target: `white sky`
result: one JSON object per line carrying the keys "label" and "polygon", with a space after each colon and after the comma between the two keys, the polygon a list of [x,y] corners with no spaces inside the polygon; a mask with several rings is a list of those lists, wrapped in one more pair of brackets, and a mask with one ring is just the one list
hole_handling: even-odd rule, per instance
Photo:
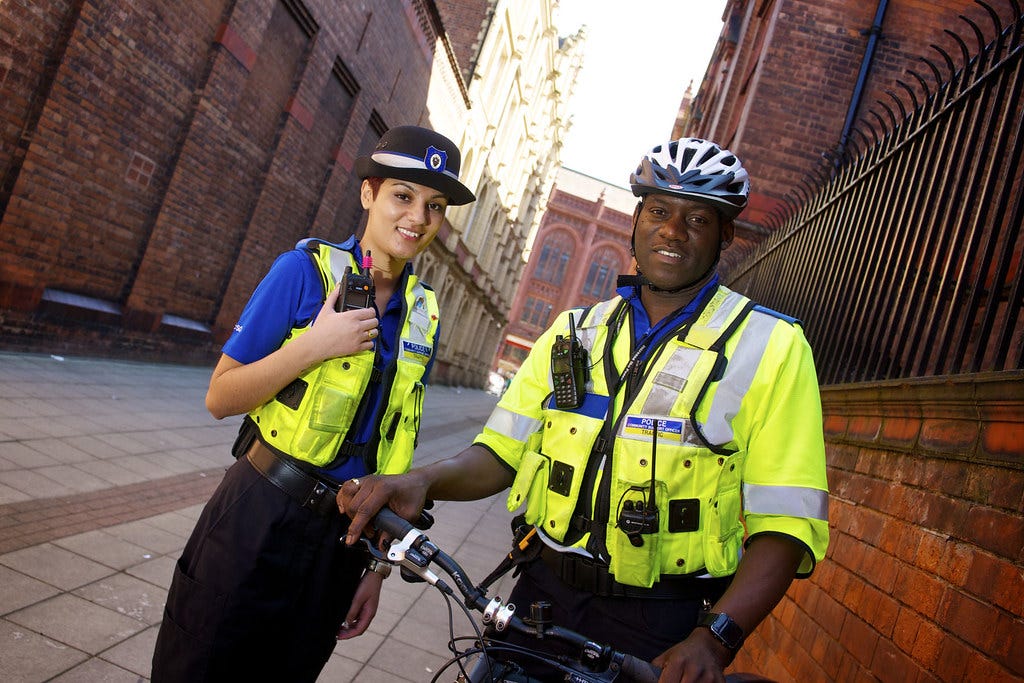
{"label": "white sky", "polygon": [[573,120],[562,155],[562,165],[618,186],[628,187],[628,177],[645,151],[668,139],[681,100],[688,83],[692,80],[696,93],[722,28],[722,14],[726,0],[559,0],[554,19],[560,36],[572,35],[583,25],[587,26],[583,66],[568,108]]}

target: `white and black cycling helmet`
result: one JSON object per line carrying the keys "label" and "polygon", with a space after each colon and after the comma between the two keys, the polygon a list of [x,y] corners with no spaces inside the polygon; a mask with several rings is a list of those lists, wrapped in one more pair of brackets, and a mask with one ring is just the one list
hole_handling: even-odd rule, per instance
{"label": "white and black cycling helmet", "polygon": [[747,204],[749,189],[749,176],[736,156],[713,142],[696,138],[684,138],[656,146],[645,154],[636,170],[630,177],[630,186],[635,196],[643,196],[650,193],[660,193],[676,195],[710,202],[720,209],[727,218],[735,218]]}

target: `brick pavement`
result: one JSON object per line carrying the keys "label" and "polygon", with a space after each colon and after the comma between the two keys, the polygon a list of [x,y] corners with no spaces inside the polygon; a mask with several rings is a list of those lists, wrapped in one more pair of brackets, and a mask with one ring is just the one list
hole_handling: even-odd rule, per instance
{"label": "brick pavement", "polygon": [[[38,681],[145,681],[172,567],[201,509],[231,460],[229,450],[237,430],[238,420],[213,421],[202,406],[210,368],[0,353],[0,680],[27,683]],[[428,681],[447,659],[448,611],[438,593],[422,584],[407,584],[394,577],[387,581],[377,616],[365,635],[339,645],[320,678],[323,682]],[[509,515],[501,495],[484,501],[438,504],[430,537],[452,554],[479,580],[507,553]],[[471,441],[497,399],[480,391],[431,386],[416,461],[427,462],[455,453]],[[471,633],[470,624],[457,618],[457,634]],[[494,590],[507,595],[507,577]]]}

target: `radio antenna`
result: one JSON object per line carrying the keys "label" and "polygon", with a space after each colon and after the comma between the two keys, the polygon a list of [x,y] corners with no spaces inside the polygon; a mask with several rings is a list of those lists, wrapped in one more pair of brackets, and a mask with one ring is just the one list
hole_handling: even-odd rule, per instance
{"label": "radio antenna", "polygon": [[654,431],[652,437],[651,460],[651,471],[650,488],[648,504],[648,511],[656,510],[655,500],[656,484],[656,449],[660,420],[655,417],[654,424]]}

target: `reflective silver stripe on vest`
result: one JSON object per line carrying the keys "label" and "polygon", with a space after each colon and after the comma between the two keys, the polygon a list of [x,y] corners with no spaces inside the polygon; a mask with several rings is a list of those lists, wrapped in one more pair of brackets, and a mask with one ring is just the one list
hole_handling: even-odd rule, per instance
{"label": "reflective silver stripe on vest", "polygon": [[[588,354],[592,353],[597,332],[599,326],[605,324],[605,318],[614,305],[618,302],[618,298],[614,298],[610,300],[599,302],[593,306],[586,318],[584,321],[576,320],[577,331],[577,335],[583,347],[587,350]],[[588,383],[588,388],[592,388],[592,378]]]}
{"label": "reflective silver stripe on vest", "polygon": [[686,384],[687,380],[703,350],[676,346],[663,368],[653,377],[651,390],[644,403],[642,410],[644,414],[653,415],[670,415],[673,406]]}
{"label": "reflective silver stripe on vest", "polygon": [[540,429],[542,422],[505,409],[499,406],[494,408],[485,426],[490,429],[500,434],[524,443],[534,432]]}
{"label": "reflective silver stripe on vest", "polygon": [[621,298],[616,296],[611,299],[599,302],[593,305],[590,312],[585,321],[577,321],[577,327],[593,328],[603,324],[605,318],[609,312],[618,302]]}
{"label": "reflective silver stripe on vest", "polygon": [[339,248],[331,248],[329,251],[330,270],[336,284],[340,282],[345,272],[345,269],[352,267],[354,258],[350,253]]}
{"label": "reflective silver stripe on vest", "polygon": [[[411,341],[432,347],[433,341],[427,339],[430,323],[429,315],[426,304],[426,291],[417,279],[411,290],[413,298],[413,305],[408,312],[408,336]],[[417,306],[416,302],[423,302],[422,307]]]}
{"label": "reflective silver stripe on vest", "polygon": [[780,322],[777,318],[756,312],[750,312],[746,326],[742,332],[738,343],[729,357],[724,376],[717,386],[706,422],[702,425],[701,432],[709,443],[719,445],[728,443],[733,440],[732,420],[739,411],[742,400],[750,388],[754,376],[763,358],[771,333]]}
{"label": "reflective silver stripe on vest", "polygon": [[[692,371],[703,352],[703,350],[676,346],[663,368],[653,379],[653,385],[643,407],[643,413],[651,415],[669,415],[679,395],[683,390]],[[693,329],[707,339],[700,340],[709,345],[719,336],[721,330],[730,319],[732,313],[742,306],[746,298],[730,290],[712,314],[708,325]],[[737,411],[739,406],[738,401],[736,405]]]}
{"label": "reflective silver stripe on vest", "polygon": [[747,513],[818,519],[826,522],[828,518],[828,495],[826,491],[807,487],[789,486],[768,486],[745,483],[743,487],[744,507]]}

